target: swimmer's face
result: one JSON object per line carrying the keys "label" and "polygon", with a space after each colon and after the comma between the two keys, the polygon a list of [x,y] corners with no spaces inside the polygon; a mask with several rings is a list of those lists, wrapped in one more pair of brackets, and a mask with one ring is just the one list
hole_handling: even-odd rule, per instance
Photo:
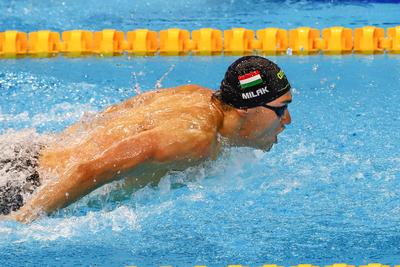
{"label": "swimmer's face", "polygon": [[[239,134],[244,144],[245,145],[268,151],[272,148],[273,144],[277,142],[277,135],[285,129],[285,125],[291,124],[291,117],[288,109],[286,109],[280,118],[273,110],[263,107],[255,107],[247,110],[243,115],[245,118]],[[292,100],[292,95],[290,91],[284,95],[273,101],[268,103],[268,106],[273,107],[282,107],[289,104]]]}

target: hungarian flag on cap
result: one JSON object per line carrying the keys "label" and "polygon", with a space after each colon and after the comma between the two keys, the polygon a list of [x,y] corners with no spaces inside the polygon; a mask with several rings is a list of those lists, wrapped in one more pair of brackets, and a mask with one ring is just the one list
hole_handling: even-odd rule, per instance
{"label": "hungarian flag on cap", "polygon": [[241,88],[243,89],[257,85],[263,82],[263,81],[258,70],[254,71],[238,77],[240,84]]}

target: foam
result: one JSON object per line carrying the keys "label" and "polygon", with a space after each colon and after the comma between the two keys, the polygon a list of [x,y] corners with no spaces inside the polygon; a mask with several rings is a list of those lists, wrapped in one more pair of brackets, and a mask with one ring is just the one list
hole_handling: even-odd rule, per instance
{"label": "foam", "polygon": [[38,134],[33,130],[26,130],[19,132],[10,131],[0,136],[0,214],[7,214],[11,211],[17,209],[23,205],[38,186],[40,186],[39,174],[36,168],[40,151],[43,146],[45,146],[47,141],[45,137]]}
{"label": "foam", "polygon": [[[12,130],[10,130],[0,136],[0,161],[5,161],[8,159],[13,159],[17,156],[23,158],[34,160],[35,151],[38,151],[40,145],[45,143],[49,140],[48,136],[38,134],[34,129],[27,129],[19,132]],[[9,171],[12,163],[6,163],[0,167],[0,186],[5,184],[8,180],[20,180],[25,179],[26,175],[32,171],[30,166],[27,170],[15,171]]]}
{"label": "foam", "polygon": [[[130,207],[125,206],[121,206],[112,211],[106,211],[90,212],[84,216],[75,216],[59,218],[44,218],[30,224],[24,224],[5,222],[0,222],[0,233],[9,234],[12,238],[14,242],[21,243],[33,240],[40,241],[52,241],[60,239],[67,239],[79,236],[85,236],[89,233],[95,234],[96,233],[106,231],[109,229],[114,232],[120,232],[124,230],[132,230],[136,231],[140,229],[137,213]],[[6,236],[0,241],[0,243],[6,243],[10,241]]]}

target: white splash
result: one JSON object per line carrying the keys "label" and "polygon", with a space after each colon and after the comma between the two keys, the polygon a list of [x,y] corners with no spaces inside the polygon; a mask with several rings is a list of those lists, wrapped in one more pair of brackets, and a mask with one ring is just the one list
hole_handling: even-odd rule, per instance
{"label": "white splash", "polygon": [[[121,206],[111,211],[90,212],[84,216],[75,216],[59,218],[43,218],[30,224],[24,224],[4,222],[0,222],[0,233],[8,234],[13,239],[15,243],[20,243],[34,240],[39,241],[52,241],[60,239],[67,239],[86,236],[91,233],[94,234],[105,231],[110,229],[115,232],[120,232],[124,230],[131,230],[136,231],[140,230],[140,226],[137,214],[131,207]],[[5,237],[1,242],[9,242]]]}
{"label": "white splash", "polygon": [[175,66],[173,63],[170,68],[164,73],[160,79],[156,81],[155,88],[157,89],[162,88],[162,82],[172,71],[175,67]]}
{"label": "white splash", "polygon": [[134,81],[134,90],[137,95],[140,95],[141,93],[141,88],[137,78],[136,72],[132,72],[132,74]]}

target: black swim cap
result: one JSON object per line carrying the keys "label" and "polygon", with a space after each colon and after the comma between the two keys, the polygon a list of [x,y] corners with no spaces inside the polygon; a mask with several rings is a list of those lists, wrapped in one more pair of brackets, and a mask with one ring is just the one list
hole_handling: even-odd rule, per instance
{"label": "black swim cap", "polygon": [[259,106],[275,100],[289,91],[291,87],[283,71],[273,62],[265,58],[258,56],[245,56],[240,58],[230,65],[225,74],[225,76],[221,83],[220,89],[217,93],[223,102],[237,108],[251,108]]}

